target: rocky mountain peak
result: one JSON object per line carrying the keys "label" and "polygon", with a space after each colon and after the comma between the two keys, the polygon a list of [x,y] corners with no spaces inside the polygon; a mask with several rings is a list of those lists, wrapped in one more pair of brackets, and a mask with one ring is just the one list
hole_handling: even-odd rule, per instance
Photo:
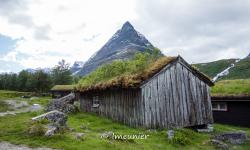
{"label": "rocky mountain peak", "polygon": [[127,22],[124,23],[121,29],[121,30],[125,32],[130,30],[134,30],[134,28],[131,24],[131,23],[127,21]]}
{"label": "rocky mountain peak", "polygon": [[83,68],[79,71],[79,75],[85,75],[89,73],[94,70],[101,65],[112,62],[112,61],[117,60],[122,60],[129,59],[133,57],[135,53],[139,52],[143,52],[147,50],[153,50],[154,46],[141,34],[135,30],[135,29],[131,24],[131,23],[127,21],[122,26],[108,41],[102,48],[98,51],[84,64]]}

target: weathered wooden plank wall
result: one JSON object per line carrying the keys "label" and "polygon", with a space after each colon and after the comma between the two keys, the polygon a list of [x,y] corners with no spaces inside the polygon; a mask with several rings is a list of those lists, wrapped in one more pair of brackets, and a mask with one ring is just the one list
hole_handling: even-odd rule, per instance
{"label": "weathered wooden plank wall", "polygon": [[[190,69],[179,61],[174,64],[168,66],[142,85],[141,88],[135,89],[117,89],[101,91],[98,91],[81,94],[80,98],[81,104],[81,110],[88,112],[95,112],[102,116],[105,116],[133,127],[159,128],[179,127],[183,127],[207,124],[213,122],[211,102],[209,91],[209,86],[202,81],[191,72]],[[100,104],[99,108],[93,108],[93,97],[98,95]]]}
{"label": "weathered wooden plank wall", "polygon": [[[82,111],[89,112],[95,112],[101,116],[105,116],[114,120],[117,121],[121,122],[130,126],[135,127],[143,126],[142,123],[143,115],[144,113],[141,106],[143,105],[140,96],[141,96],[140,89],[135,89],[131,90],[127,89],[118,89],[116,90],[110,90],[94,92],[82,94],[80,100],[81,101],[80,106]],[[94,96],[98,96],[99,100],[99,107],[97,108],[93,108],[93,98]]]}
{"label": "weathered wooden plank wall", "polygon": [[176,64],[172,65],[169,69],[165,69],[145,83],[142,87],[142,103],[145,104],[142,109],[145,113],[144,115],[143,122],[144,126],[148,128],[157,128],[182,127],[200,125],[211,123],[213,122],[211,103],[209,91],[209,86],[202,81],[191,72],[188,67],[178,62]]}

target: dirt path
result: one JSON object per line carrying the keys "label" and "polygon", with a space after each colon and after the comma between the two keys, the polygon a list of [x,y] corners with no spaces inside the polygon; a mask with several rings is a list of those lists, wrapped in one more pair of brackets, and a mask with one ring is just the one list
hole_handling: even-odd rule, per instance
{"label": "dirt path", "polygon": [[6,142],[0,142],[0,150],[53,150],[49,148],[30,148],[24,145],[16,145]]}

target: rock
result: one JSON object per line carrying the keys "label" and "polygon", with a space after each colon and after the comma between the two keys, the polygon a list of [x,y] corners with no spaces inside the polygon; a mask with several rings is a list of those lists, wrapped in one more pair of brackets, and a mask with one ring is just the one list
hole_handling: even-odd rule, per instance
{"label": "rock", "polygon": [[55,99],[50,102],[47,107],[46,111],[51,111],[56,110],[66,113],[73,113],[77,111],[76,107],[72,104],[74,104],[75,96],[75,95],[76,94],[72,93],[68,95],[59,99]]}
{"label": "rock", "polygon": [[59,128],[55,126],[51,125],[49,125],[47,130],[45,134],[45,136],[49,137],[53,136],[57,131],[58,133]]}
{"label": "rock", "polygon": [[80,140],[85,140],[85,133],[75,133],[75,139]]}
{"label": "rock", "polygon": [[8,115],[16,115],[15,111],[9,111],[5,112],[0,112],[0,117]]}
{"label": "rock", "polygon": [[168,130],[167,133],[167,138],[171,140],[174,136],[174,130]]}
{"label": "rock", "polygon": [[65,129],[66,127],[67,129],[67,123],[66,125],[67,119],[67,115],[65,113],[57,111],[58,110],[53,110],[55,111],[51,111],[47,113],[40,115],[31,119],[34,121],[40,121],[44,119],[46,119],[51,123],[47,125],[47,131],[45,132],[45,136],[49,136],[48,137],[52,136],[59,131],[61,131]]}
{"label": "rock", "polygon": [[37,111],[42,109],[44,108],[40,105],[38,104],[34,104],[29,107],[29,111]]}
{"label": "rock", "polygon": [[218,140],[213,139],[210,141],[216,148],[224,150],[229,150],[229,149],[228,145],[223,142]]}
{"label": "rock", "polygon": [[114,134],[114,132],[110,131],[102,133],[100,137],[103,138],[112,139]]}
{"label": "rock", "polygon": [[231,143],[232,144],[242,144],[246,142],[247,138],[247,134],[243,131],[238,131],[240,132],[230,132],[217,135],[214,136],[214,139],[222,141],[227,141]]}
{"label": "rock", "polygon": [[86,125],[81,125],[80,128],[84,130],[89,128],[88,127],[87,125]]}
{"label": "rock", "polygon": [[44,119],[46,119],[50,122],[60,126],[66,126],[67,119],[67,115],[65,113],[57,111],[58,110],[54,110],[36,117],[32,118],[33,121],[38,121]]}
{"label": "rock", "polygon": [[25,145],[18,145],[12,144],[8,142],[1,141],[0,144],[0,150],[52,150],[54,149],[42,147],[38,148],[31,148]]}
{"label": "rock", "polygon": [[5,100],[6,103],[11,107],[15,109],[19,109],[29,106],[29,105],[26,101],[12,100]]}
{"label": "rock", "polygon": [[69,128],[70,133],[71,132],[74,132],[76,130],[73,128]]}
{"label": "rock", "polygon": [[31,97],[30,100],[34,100],[40,98],[38,97]]}
{"label": "rock", "polygon": [[90,58],[76,74],[82,76],[86,75],[94,70],[100,66],[111,62],[115,60],[126,60],[134,57],[134,55],[138,52],[144,52],[148,50],[153,51],[154,47],[143,35],[136,31],[132,25],[128,22],[126,22],[122,27],[122,28],[115,33],[104,46],[91,57]]}
{"label": "rock", "polygon": [[67,117],[64,113],[57,111],[51,111],[54,113],[50,113],[45,117],[49,120],[48,121],[58,124],[60,126],[66,126],[67,118]]}
{"label": "rock", "polygon": [[26,95],[22,96],[20,97],[22,98],[30,98],[30,96]]}

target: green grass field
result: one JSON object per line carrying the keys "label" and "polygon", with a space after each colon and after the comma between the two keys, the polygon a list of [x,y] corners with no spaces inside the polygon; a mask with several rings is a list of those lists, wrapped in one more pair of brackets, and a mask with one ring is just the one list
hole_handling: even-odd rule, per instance
{"label": "green grass field", "polygon": [[[212,133],[197,133],[190,129],[174,129],[177,136],[174,141],[171,141],[166,138],[166,130],[152,130],[132,128],[103,117],[88,113],[80,113],[68,115],[68,124],[69,128],[74,128],[76,132],[80,132],[85,133],[84,140],[76,140],[74,134],[70,130],[52,137],[34,136],[29,135],[27,131],[32,118],[44,112],[35,112],[31,113],[23,113],[15,115],[16,116],[10,115],[4,117],[0,117],[0,141],[8,141],[15,144],[24,144],[33,147],[48,147],[58,149],[72,150],[93,149],[100,149],[104,150],[106,149],[129,150],[148,150],[185,149],[196,150],[201,149],[208,150],[215,149],[209,142],[210,138],[216,133],[222,133],[220,132],[242,130],[246,131],[249,136],[250,134],[250,129],[232,126],[216,124],[214,125],[215,131]],[[117,134],[127,135],[140,134],[149,135],[147,139],[140,139],[123,141],[121,140],[104,139],[100,137],[102,133],[106,132],[111,131]],[[234,149],[245,150],[250,149],[250,142],[245,143],[247,144],[233,146]],[[35,99],[34,103],[39,103],[45,106],[50,99],[47,97]]]}
{"label": "green grass field", "polygon": [[6,102],[0,101],[0,112],[5,112],[9,110],[9,106],[5,103]]}
{"label": "green grass field", "polygon": [[22,92],[12,91],[0,90],[0,100],[3,99],[17,98],[18,97],[19,98],[24,95],[30,95],[33,93],[29,92]]}
{"label": "green grass field", "polygon": [[213,89],[211,91],[212,95],[250,95],[250,79],[238,79],[236,80],[223,80],[215,83],[215,86],[211,88]]}

